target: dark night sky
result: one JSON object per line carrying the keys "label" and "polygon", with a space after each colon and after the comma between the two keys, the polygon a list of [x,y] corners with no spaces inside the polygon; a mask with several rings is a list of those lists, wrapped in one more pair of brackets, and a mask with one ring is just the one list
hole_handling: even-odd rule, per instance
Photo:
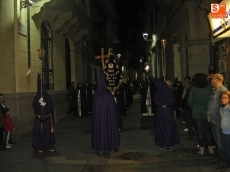
{"label": "dark night sky", "polygon": [[125,41],[124,40],[129,32],[130,32],[130,29],[135,26],[140,24],[140,9],[144,1],[145,0],[116,0],[117,4],[118,14],[119,18],[120,30],[120,37],[121,41]]}

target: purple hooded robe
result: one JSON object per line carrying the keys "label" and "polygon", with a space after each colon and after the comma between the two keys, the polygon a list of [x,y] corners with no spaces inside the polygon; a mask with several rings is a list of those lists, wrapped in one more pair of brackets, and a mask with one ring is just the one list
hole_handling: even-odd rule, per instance
{"label": "purple hooded robe", "polygon": [[[153,100],[155,103],[157,107],[156,112],[156,119],[155,138],[155,144],[161,147],[173,147],[175,143],[176,144],[181,142],[180,141],[176,121],[174,116],[175,102],[176,101],[172,91],[166,83],[159,80],[155,78],[151,77],[150,79],[155,86],[156,87],[156,91],[154,95]],[[161,107],[163,106],[168,106],[166,107]]]}
{"label": "purple hooded robe", "polygon": [[114,97],[111,93],[111,92],[107,90],[107,86],[104,73],[102,71],[101,74],[96,93],[94,94],[93,103],[92,127],[92,148],[96,151],[101,153],[104,152],[109,152],[118,151],[119,149],[120,141],[120,137],[118,121],[118,115],[117,106]]}

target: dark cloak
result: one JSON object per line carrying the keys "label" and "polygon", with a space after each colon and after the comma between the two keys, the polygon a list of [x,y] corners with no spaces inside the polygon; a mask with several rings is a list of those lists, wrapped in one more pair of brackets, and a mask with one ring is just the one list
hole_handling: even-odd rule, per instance
{"label": "dark cloak", "polygon": [[123,86],[122,88],[121,86],[118,90],[120,95],[121,101],[121,108],[122,116],[125,117],[126,117],[126,109],[125,98],[125,94]]}
{"label": "dark cloak", "polygon": [[126,112],[124,108],[125,108],[124,103],[125,103],[124,98],[125,97],[121,97],[125,95],[121,93],[124,93],[122,92],[120,86],[115,92],[114,97],[116,98],[116,102],[118,114],[117,116],[118,118],[119,129],[123,129],[123,127],[122,116],[126,116]]}
{"label": "dark cloak", "polygon": [[[141,94],[141,108],[140,113],[143,114],[143,113],[147,113],[146,98],[147,93],[148,89],[148,83],[147,81],[143,87]],[[155,87],[151,82],[150,87],[150,91],[151,101],[151,105],[152,113],[155,114],[156,110],[156,106],[153,99],[154,95],[156,91],[156,88]]]}
{"label": "dark cloak", "polygon": [[133,91],[131,86],[130,83],[129,84],[128,83],[126,87],[125,85],[126,97],[126,107],[127,109],[131,107],[133,102]]}
{"label": "dark cloak", "polygon": [[[173,95],[172,91],[166,83],[152,77],[151,76],[151,80],[156,87],[156,91],[154,95],[153,100],[155,103],[157,107],[156,112],[156,121],[155,138],[155,144],[161,147],[171,147],[180,142],[176,121],[174,116],[174,112],[175,108],[174,108],[176,101],[174,96]],[[168,107],[167,108],[161,107],[159,107],[163,105]]]}
{"label": "dark cloak", "polygon": [[92,147],[95,151],[100,152],[111,152],[119,150],[120,140],[120,136],[118,124],[118,117],[117,106],[115,102],[114,96],[112,95],[110,91],[107,90],[107,86],[104,73],[102,71],[101,74],[96,93],[94,94],[93,103],[92,127]]}
{"label": "dark cloak", "polygon": [[86,96],[86,111],[88,112],[92,112],[93,97],[92,92],[92,87],[91,86],[87,81],[88,85],[89,86],[85,86]]}
{"label": "dark cloak", "polygon": [[86,117],[88,116],[86,102],[86,91],[84,86],[83,88],[83,84],[82,82],[82,87],[77,87],[77,88],[74,95],[74,99],[73,114],[75,116],[79,116],[78,109],[78,94],[80,90],[81,107],[81,115],[82,117]]}
{"label": "dark cloak", "polygon": [[[35,114],[36,116],[34,120],[34,127],[33,134],[32,147],[36,150],[46,150],[53,149],[55,144],[55,139],[53,131],[53,125],[52,116],[54,108],[53,103],[53,101],[51,97],[46,91],[47,90],[43,90],[42,93],[43,100],[46,104],[44,108],[41,107],[39,101],[41,93],[39,90],[34,98],[32,106]],[[40,117],[40,118],[37,116],[38,114]]]}

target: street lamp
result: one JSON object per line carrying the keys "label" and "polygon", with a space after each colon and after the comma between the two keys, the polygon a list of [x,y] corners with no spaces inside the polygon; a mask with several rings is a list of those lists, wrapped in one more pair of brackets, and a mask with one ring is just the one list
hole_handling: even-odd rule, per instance
{"label": "street lamp", "polygon": [[167,43],[166,39],[161,39],[161,47],[163,48],[162,61],[162,70],[164,82],[166,81],[166,57],[165,48]]}
{"label": "street lamp", "polygon": [[147,41],[151,42],[152,40],[153,39],[148,39],[148,33],[147,32],[143,32],[142,37],[143,35],[144,40]]}
{"label": "street lamp", "polygon": [[148,66],[150,65],[146,65],[145,70],[147,72],[148,72],[150,67]]}
{"label": "street lamp", "polygon": [[146,41],[148,38],[148,33],[146,32],[143,33],[143,37]]}

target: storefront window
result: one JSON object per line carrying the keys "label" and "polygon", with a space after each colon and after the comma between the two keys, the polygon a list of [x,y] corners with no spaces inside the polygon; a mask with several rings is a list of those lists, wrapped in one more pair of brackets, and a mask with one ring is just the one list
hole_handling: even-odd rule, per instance
{"label": "storefront window", "polygon": [[224,84],[229,90],[230,86],[230,81],[229,77],[230,71],[230,39],[228,38],[223,40],[222,40],[216,43],[215,44],[215,48],[216,64],[217,72],[222,74],[223,75],[225,79],[224,80]]}

